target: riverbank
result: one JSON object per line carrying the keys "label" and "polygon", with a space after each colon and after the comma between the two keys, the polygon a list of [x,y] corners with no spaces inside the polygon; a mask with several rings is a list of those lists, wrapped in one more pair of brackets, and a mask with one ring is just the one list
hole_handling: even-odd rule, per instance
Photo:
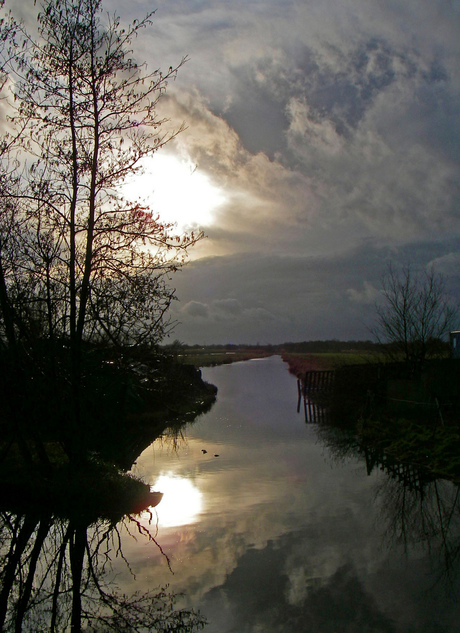
{"label": "riverbank", "polygon": [[185,365],[191,365],[195,367],[209,367],[238,362],[259,358],[263,358],[271,356],[275,353],[259,347],[246,347],[233,349],[205,347],[206,348],[188,348],[176,353],[176,357],[177,361]]}
{"label": "riverbank", "polygon": [[[175,362],[172,358],[145,350],[136,354],[132,351],[130,360],[118,365],[111,359],[104,358],[97,363],[89,390],[84,392],[81,399],[83,422],[80,427],[72,426],[72,415],[67,409],[65,418],[55,414],[66,409],[59,391],[46,403],[41,399],[39,408],[30,397],[26,410],[29,416],[22,418],[24,406],[19,402],[17,407],[13,398],[3,409],[3,415],[0,421],[0,507],[12,510],[27,506],[38,512],[47,508],[55,514],[66,515],[76,506],[93,516],[107,516],[138,512],[143,508],[154,505],[149,487],[125,474],[138,456],[149,444],[162,435],[179,433],[182,426],[210,408],[216,399],[216,388],[203,381],[199,369]],[[82,449],[77,460],[73,460],[73,447],[76,442]],[[34,395],[39,387],[34,386]]]}
{"label": "riverbank", "polygon": [[359,365],[372,362],[377,362],[379,356],[375,353],[358,351],[354,352],[349,352],[302,353],[282,352],[281,354],[283,361],[287,362],[289,366],[289,371],[298,378],[303,379],[307,371],[313,371],[332,370],[349,365]]}
{"label": "riverbank", "polygon": [[157,505],[160,499],[159,494],[151,492],[149,485],[123,472],[113,465],[94,458],[88,460],[82,468],[75,472],[68,463],[63,462],[46,476],[41,471],[34,468],[25,468],[11,455],[0,467],[0,508],[19,515],[26,511],[33,516],[51,516],[65,518],[78,516],[89,524],[99,518],[107,519],[113,522],[120,520],[125,514],[137,514],[149,507]]}
{"label": "riverbank", "polygon": [[446,425],[442,425],[438,416],[428,420],[412,419],[397,414],[389,415],[383,410],[372,417],[364,415],[367,388],[356,384],[355,373],[362,374],[361,365],[366,366],[375,365],[380,357],[374,352],[359,351],[303,353],[280,351],[258,347],[246,347],[231,349],[223,348],[186,348],[177,355],[178,362],[186,366],[201,367],[221,365],[280,354],[284,362],[288,363],[289,372],[298,378],[303,379],[307,371],[321,371],[338,369],[345,378],[345,384],[341,384],[340,393],[335,395],[339,402],[335,402],[334,409],[345,411],[355,429],[359,442],[385,451],[399,461],[419,467],[434,475],[460,482],[460,425],[450,419]]}
{"label": "riverbank", "polygon": [[383,450],[397,461],[417,467],[433,476],[448,479],[460,485],[460,429],[458,425],[442,425],[439,421],[434,423],[421,422],[404,418],[393,418],[382,415],[379,419],[362,419],[358,422],[357,429],[359,441],[376,449]]}
{"label": "riverbank", "polygon": [[327,342],[328,341],[310,345],[314,348],[319,347],[324,347],[329,351],[298,351],[296,347],[311,346],[307,344],[297,344],[275,345],[259,346],[243,345],[189,346],[176,343],[163,348],[181,363],[198,367],[207,367],[278,355],[289,365],[289,371],[297,377],[303,377],[306,371],[329,369],[349,364],[359,364],[367,362],[375,362],[380,352],[380,348],[373,349],[361,348],[355,342],[343,343],[337,341]]}
{"label": "riverbank", "polygon": [[349,355],[347,359],[362,362],[348,362],[345,356],[315,354],[305,355],[294,354],[283,358],[288,362],[291,373],[302,379],[307,371],[336,370],[333,389],[330,393],[321,395],[321,400],[329,412],[329,424],[345,428],[353,429],[360,444],[385,452],[399,462],[417,467],[433,476],[440,477],[460,483],[460,422],[458,388],[460,365],[448,359],[429,362],[419,377],[409,376],[403,364],[397,366],[372,362],[359,355]]}

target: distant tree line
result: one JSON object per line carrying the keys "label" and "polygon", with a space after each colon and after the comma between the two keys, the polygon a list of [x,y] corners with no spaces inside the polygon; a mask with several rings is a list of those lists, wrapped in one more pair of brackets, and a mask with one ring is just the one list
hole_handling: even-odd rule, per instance
{"label": "distant tree line", "polygon": [[298,342],[287,342],[278,347],[290,353],[329,353],[352,352],[361,352],[380,351],[382,346],[370,340],[351,340],[343,341],[336,339],[329,339],[325,340],[317,340]]}
{"label": "distant tree line", "polygon": [[[369,340],[358,340],[321,339],[297,342],[289,342],[271,345],[249,344],[232,344],[188,345],[177,341],[172,344],[161,346],[164,351],[177,352],[190,350],[195,352],[204,351],[216,351],[263,350],[270,353],[280,353],[284,351],[290,353],[348,353],[371,352],[384,354],[396,358],[400,350],[400,342],[390,342],[386,343]],[[426,346],[428,356],[444,356],[449,352],[450,346],[449,342],[439,339],[427,339]]]}
{"label": "distant tree line", "polygon": [[[343,341],[336,339],[290,342],[274,345],[236,345],[232,344],[205,346],[194,345],[193,349],[233,350],[238,349],[263,349],[270,352],[310,353],[377,352],[382,354],[389,360],[395,362],[403,362],[414,367],[420,367],[426,360],[445,357],[449,350],[449,334],[459,323],[458,306],[454,305],[452,296],[449,294],[444,276],[433,269],[415,272],[409,265],[398,269],[389,264],[382,278],[382,286],[381,297],[375,307],[376,325],[370,330],[375,340],[351,340]],[[185,346],[176,340],[172,347],[178,349]]]}

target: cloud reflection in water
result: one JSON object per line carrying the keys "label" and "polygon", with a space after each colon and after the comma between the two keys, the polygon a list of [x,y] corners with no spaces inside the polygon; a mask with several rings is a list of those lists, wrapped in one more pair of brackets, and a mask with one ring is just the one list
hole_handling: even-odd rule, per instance
{"label": "cloud reflection in water", "polygon": [[[203,370],[203,377],[220,388],[215,407],[184,432],[184,438],[173,449],[165,442],[150,447],[138,458],[135,474],[162,491],[157,474],[170,473],[173,478],[187,478],[202,495],[202,509],[193,522],[158,530],[158,540],[172,562],[174,577],[156,552],[132,547],[130,560],[146,584],[173,583],[175,591],[185,591],[189,602],[207,616],[209,633],[255,633],[262,630],[284,633],[299,631],[398,633],[452,633],[458,629],[459,606],[444,591],[441,581],[433,587],[435,561],[447,552],[458,552],[458,500],[450,486],[426,487],[422,499],[399,486],[378,468],[368,475],[365,461],[356,454],[337,456],[321,439],[317,425],[306,425],[296,410],[296,382],[278,357],[255,363],[250,362]],[[459,579],[451,572],[453,593],[460,592]],[[432,525],[433,538],[426,540],[420,530]],[[458,571],[458,558],[450,556],[450,572]],[[409,539],[410,525],[421,528]],[[449,527],[446,534],[439,532],[440,523]],[[438,546],[441,556],[432,556]],[[162,501],[157,508],[160,520]]]}

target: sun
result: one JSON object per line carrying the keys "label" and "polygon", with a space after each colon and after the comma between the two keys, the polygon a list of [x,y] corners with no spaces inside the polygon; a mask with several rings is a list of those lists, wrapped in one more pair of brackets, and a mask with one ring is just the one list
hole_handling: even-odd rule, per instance
{"label": "sun", "polygon": [[225,202],[226,198],[224,191],[211,182],[209,176],[202,172],[188,159],[184,159],[172,154],[167,154],[159,152],[141,162],[141,170],[126,181],[123,187],[123,195],[131,202],[139,202],[148,206],[154,213],[158,213],[162,222],[169,223],[175,223],[180,230],[184,230],[197,228],[202,229],[212,224],[215,211]]}
{"label": "sun", "polygon": [[203,503],[202,494],[192,481],[186,478],[170,474],[160,475],[151,489],[163,493],[163,497],[160,502],[155,508],[158,518],[159,525],[165,527],[174,527],[192,524],[196,522],[202,510]]}

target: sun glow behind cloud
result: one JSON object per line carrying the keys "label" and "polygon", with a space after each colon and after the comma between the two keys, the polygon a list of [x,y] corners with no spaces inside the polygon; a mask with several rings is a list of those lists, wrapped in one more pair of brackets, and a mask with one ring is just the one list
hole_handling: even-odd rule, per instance
{"label": "sun glow behind cloud", "polygon": [[224,191],[214,185],[206,174],[201,172],[189,159],[183,159],[173,155],[160,152],[143,160],[141,171],[127,181],[123,187],[123,193],[129,201],[136,202],[149,206],[154,213],[158,213],[162,222],[176,223],[179,230],[184,230],[190,228],[204,228],[213,222],[215,210],[227,200]]}
{"label": "sun glow behind cloud", "polygon": [[[439,260],[457,298],[460,286],[459,269],[446,259],[459,252],[460,221],[458,200],[459,146],[458,104],[459,12],[452,2],[439,4],[423,0],[416,3],[384,3],[355,0],[345,3],[295,2],[268,3],[263,15],[252,10],[251,3],[240,3],[237,13],[224,3],[200,3],[206,10],[196,12],[196,3],[183,3],[178,21],[177,3],[164,3],[155,18],[156,48],[148,34],[138,39],[140,59],[145,58],[151,68],[166,67],[189,50],[192,58],[179,73],[178,80],[169,84],[166,98],[159,101],[158,120],[169,119],[172,128],[186,120],[187,128],[148,162],[143,176],[136,177],[133,195],[147,195],[162,217],[183,224],[201,224],[208,238],[189,250],[190,264],[173,281],[181,304],[171,307],[178,324],[174,336],[187,343],[276,342],[322,338],[368,339],[374,316],[372,294],[379,288],[387,260],[425,267]],[[222,313],[227,300],[238,301],[241,311]],[[188,188],[204,176],[204,187]],[[256,310],[272,317],[263,321]]]}

